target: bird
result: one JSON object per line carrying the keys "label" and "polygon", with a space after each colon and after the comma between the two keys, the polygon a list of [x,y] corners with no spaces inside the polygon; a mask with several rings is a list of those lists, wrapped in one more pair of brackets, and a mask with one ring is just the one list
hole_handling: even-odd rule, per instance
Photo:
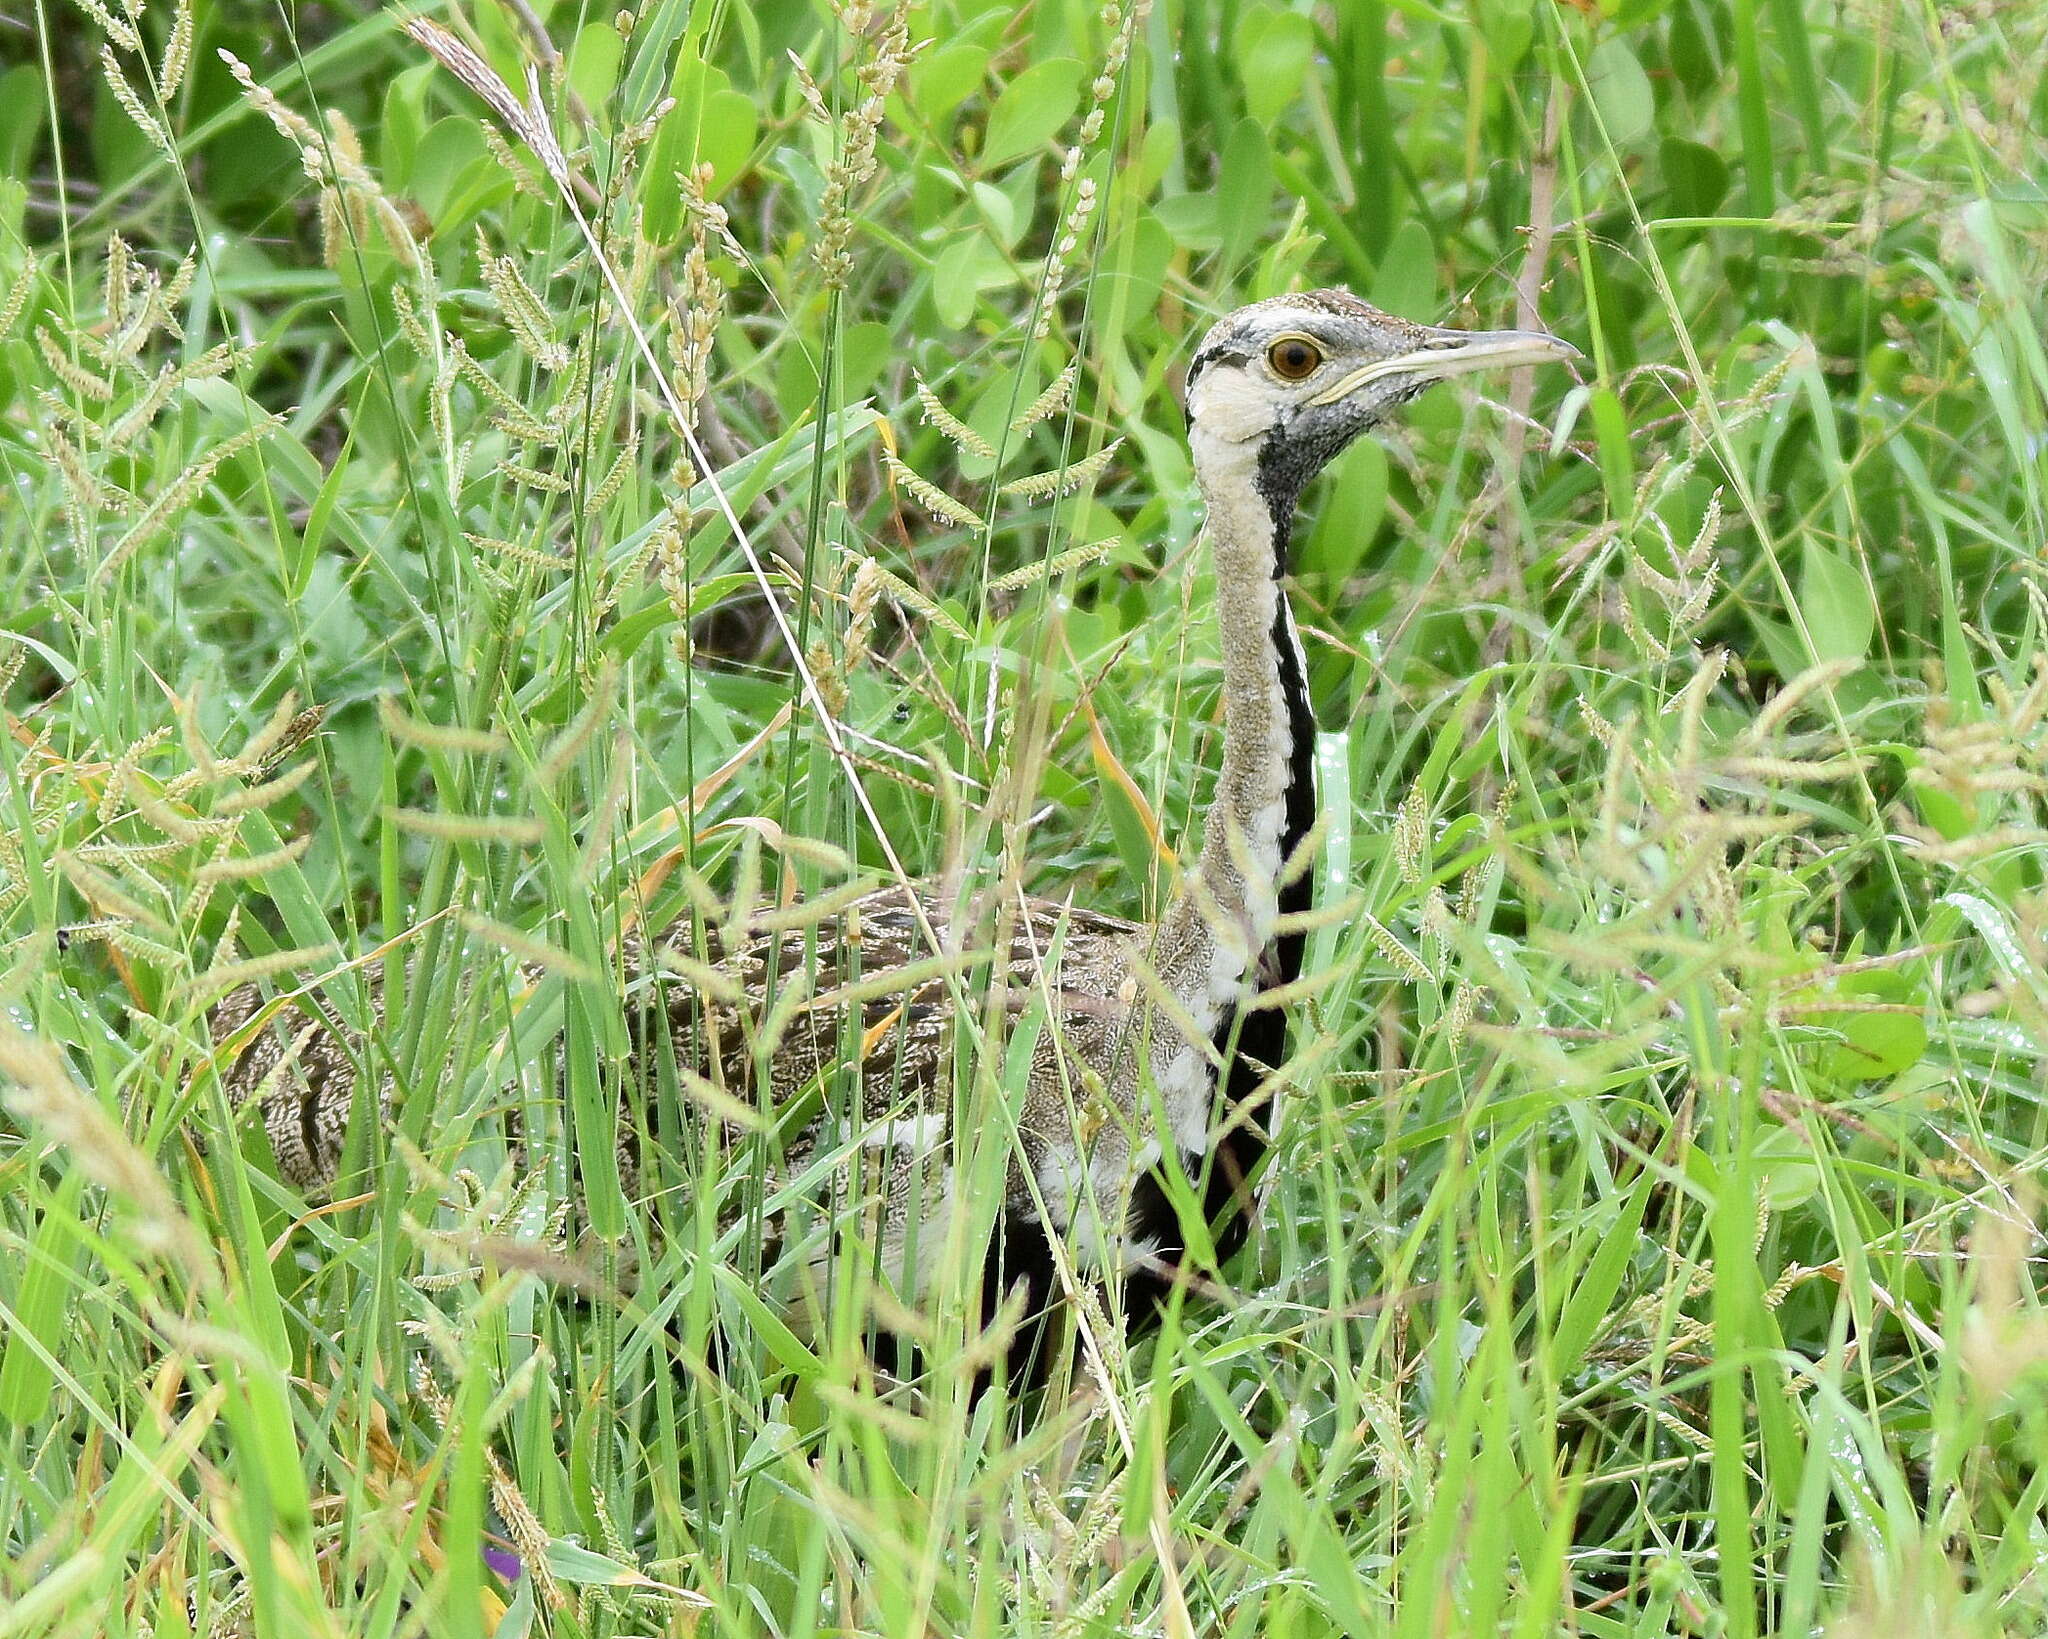
{"label": "bird", "polygon": [[[835,1180],[841,1226],[798,1236],[786,1205],[767,1227],[769,1246],[800,1245],[805,1289],[815,1294],[851,1235],[905,1305],[929,1298],[970,1173],[956,1119],[1000,1125],[1008,1151],[980,1265],[981,1321],[1012,1320],[1013,1351],[1040,1348],[1043,1323],[1078,1276],[1110,1293],[1132,1325],[1148,1324],[1194,1274],[1194,1247],[1219,1270],[1244,1244],[1255,1218],[1261,1165],[1276,1136],[1289,1057],[1288,1003],[1303,975],[1317,816],[1314,715],[1305,657],[1286,587],[1297,508],[1310,481],[1346,448],[1432,384],[1474,371],[1569,361],[1578,350],[1540,329],[1460,330],[1407,321],[1336,288],[1271,297],[1228,313],[1195,346],[1184,378],[1189,446],[1213,567],[1221,662],[1222,749],[1195,859],[1154,921],[1122,920],[1066,898],[970,891],[944,878],[882,885],[820,906],[689,919],[656,934],[627,933],[618,952],[633,1055],[621,1082],[650,1086],[664,1054],[672,1073],[751,1107],[774,1132],[765,1164],[773,1200],[806,1181]],[[232,1103],[257,1100],[281,1173],[309,1189],[332,1179],[356,1093],[362,1045],[310,1001],[271,1010],[252,986],[226,996],[209,1021]],[[1024,1095],[1009,1116],[960,1107],[958,1013],[991,999],[1030,1037]],[[661,1142],[643,1112],[620,1127],[625,1178],[638,1179],[641,1141]]]}

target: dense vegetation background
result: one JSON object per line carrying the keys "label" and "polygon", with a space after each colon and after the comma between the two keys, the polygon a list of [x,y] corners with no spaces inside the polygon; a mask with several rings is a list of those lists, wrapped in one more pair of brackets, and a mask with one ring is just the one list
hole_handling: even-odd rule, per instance
{"label": "dense vegetation background", "polygon": [[[2048,1627],[2048,1333],[2033,1268],[2048,1018],[2046,602],[2048,11],[2033,0],[1479,0],[650,3],[639,15],[496,0],[433,15],[530,106],[490,111],[383,9],[209,0],[43,0],[0,17],[0,1084],[0,1634],[1986,1634]],[[1327,824],[1295,1097],[1261,1230],[1209,1295],[1139,1342],[1097,1314],[1031,1415],[959,1389],[975,1340],[940,1317],[924,1398],[876,1382],[856,1341],[782,1329],[720,1212],[751,1180],[715,1148],[656,1157],[649,1208],[623,1200],[602,1132],[620,925],[768,887],[826,894],[850,870],[964,868],[1142,916],[1171,885],[1217,753],[1215,641],[1175,386],[1195,339],[1240,299],[1336,283],[1419,319],[1548,325],[1585,348],[1584,369],[1436,393],[1320,485],[1293,570],[1322,722]],[[394,987],[370,1056],[395,1093],[331,1202],[288,1189],[212,1073],[205,1007],[250,976],[362,1023],[373,971]],[[568,1304],[532,1247],[573,1194],[589,1214],[583,1257],[640,1259],[637,1298]],[[995,1110],[1013,1070],[993,1054],[976,1082]]]}

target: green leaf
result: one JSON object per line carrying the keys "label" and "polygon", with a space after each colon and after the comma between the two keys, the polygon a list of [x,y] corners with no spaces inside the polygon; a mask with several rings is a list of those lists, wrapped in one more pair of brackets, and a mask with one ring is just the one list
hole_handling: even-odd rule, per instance
{"label": "green leaf", "polygon": [[865,321],[845,327],[841,337],[838,364],[839,392],[842,400],[864,396],[877,382],[896,350],[888,326],[878,321]]}
{"label": "green leaf", "polygon": [[721,1296],[736,1306],[778,1369],[806,1379],[824,1375],[825,1366],[751,1286],[728,1267],[719,1266],[713,1271]]}
{"label": "green leaf", "polygon": [[1155,219],[1165,228],[1174,245],[1188,250],[1201,251],[1214,249],[1220,242],[1218,201],[1215,192],[1205,190],[1184,193],[1161,199],[1155,207]]}
{"label": "green leaf", "polygon": [[1341,585],[1357,571],[1366,549],[1379,529],[1387,502],[1388,462],[1384,447],[1372,439],[1360,440],[1338,460],[1326,498],[1318,505],[1316,521],[1299,559],[1301,572],[1320,574]]}
{"label": "green leaf", "polygon": [[983,232],[975,230],[956,238],[935,260],[932,272],[932,297],[940,318],[949,328],[964,328],[972,317],[979,292],[1007,284],[1013,276],[1010,266]]}
{"label": "green leaf", "polygon": [[1551,1337],[1550,1371],[1558,1379],[1575,1370],[1594,1340],[1613,1318],[1614,1300],[1637,1247],[1642,1218],[1659,1174],[1644,1168],[1614,1217],[1603,1224],[1592,1252]]}
{"label": "green leaf", "polygon": [[1078,60],[1058,57],[1032,66],[1019,74],[1001,94],[991,112],[980,157],[983,168],[996,168],[1040,148],[1073,116],[1078,105],[1085,68]]}
{"label": "green leaf", "polygon": [[546,1551],[548,1568],[558,1580],[578,1585],[649,1587],[655,1585],[644,1573],[576,1543],[551,1538]]}
{"label": "green leaf", "polygon": [[669,87],[676,104],[663,118],[644,166],[643,223],[648,236],[659,244],[671,241],[682,229],[682,212],[676,173],[707,162],[712,168],[711,194],[717,194],[737,177],[751,153],[758,133],[758,112],[754,99],[732,89],[725,72],[688,55],[677,66]]}
{"label": "green leaf", "polygon": [[91,150],[94,167],[103,182],[124,181],[158,161],[158,151],[113,96],[101,74],[92,75],[94,84],[88,93],[92,99]]}
{"label": "green leaf", "polygon": [[1920,1060],[1930,1040],[1923,1013],[1918,1008],[1923,999],[1910,980],[1899,973],[1879,971],[1843,977],[1835,992],[1844,1001],[1915,1009],[1904,1012],[1840,1011],[1813,1010],[1803,1014],[1806,1021],[1839,1032],[1841,1040],[1826,1047],[1819,1057],[1823,1074],[1840,1081],[1887,1080]]}
{"label": "green leaf", "polygon": [[1759,1200],[1774,1212],[1790,1211],[1811,1201],[1817,1193],[1821,1176],[1808,1143],[1794,1128],[1761,1131],[1751,1151],[1757,1172]]}
{"label": "green leaf", "polygon": [[1493,59],[1492,67],[1496,74],[1511,74],[1525,59],[1534,40],[1535,22],[1530,11],[1497,6],[1479,8],[1480,25]]}
{"label": "green leaf", "polygon": [[425,105],[427,86],[436,66],[428,63],[394,76],[385,89],[378,135],[378,156],[387,189],[402,190],[409,188],[419,144],[426,129]]}
{"label": "green leaf", "polygon": [[1305,13],[1261,7],[1246,14],[1235,33],[1235,53],[1239,64],[1247,114],[1262,124],[1270,124],[1301,94],[1312,61],[1315,39],[1313,20]]}
{"label": "green leaf", "polygon": [[1697,96],[1719,82],[1723,70],[1717,54],[1704,32],[1700,16],[1692,6],[1679,6],[1672,14],[1667,37],[1666,52],[1667,63],[1679,82],[1689,92]]}
{"label": "green leaf", "polygon": [[973,200],[998,244],[1006,251],[1014,249],[1028,218],[1028,212],[1019,210],[1017,203],[1002,189],[985,182],[975,182],[970,190]]}
{"label": "green leaf", "polygon": [[414,197],[441,234],[456,224],[458,207],[469,191],[465,183],[471,171],[488,163],[494,171],[498,168],[486,151],[477,119],[466,115],[444,117],[431,126],[419,143],[415,161]]}
{"label": "green leaf", "polygon": [[1267,228],[1272,208],[1272,167],[1266,136],[1256,120],[1248,118],[1238,121],[1225,148],[1216,189],[1218,223],[1221,237],[1220,247],[1225,265],[1236,263]]}
{"label": "green leaf", "polygon": [[1804,547],[1804,564],[1799,591],[1801,612],[1814,647],[1813,660],[1861,659],[1868,651],[1875,629],[1877,612],[1869,589],[1857,568],[1829,549],[1809,540]]}
{"label": "green leaf", "polygon": [[1434,250],[1426,226],[1412,217],[1396,229],[1382,258],[1369,293],[1370,300],[1387,311],[1403,316],[1424,321],[1434,319],[1440,298]]}
{"label": "green leaf", "polygon": [[592,22],[578,33],[567,54],[566,74],[569,86],[592,112],[602,111],[609,103],[623,62],[625,42],[615,26],[608,22]]}
{"label": "green leaf", "polygon": [[1726,197],[1730,184],[1729,166],[1710,147],[1674,136],[1665,138],[1660,146],[1660,162],[1668,193],[1669,215],[1684,217],[1712,216]]}
{"label": "green leaf", "polygon": [[737,90],[726,88],[712,91],[707,97],[697,150],[698,163],[712,166],[712,192],[720,190],[735,180],[752,150],[756,139],[759,118],[756,100]]}
{"label": "green leaf", "polygon": [[1594,428],[1600,466],[1611,509],[1618,514],[1626,514],[1631,507],[1635,484],[1634,454],[1627,415],[1615,393],[1610,388],[1596,388],[1588,400],[1588,412]]}
{"label": "green leaf", "polygon": [[1655,115],[1655,97],[1648,77],[1630,48],[1619,38],[1610,38],[1594,49],[1587,63],[1588,91],[1611,140],[1618,149],[1632,144],[1651,128]]}
{"label": "green leaf", "polygon": [[41,125],[45,106],[42,75],[33,67],[22,63],[0,76],[0,175],[22,177]]}
{"label": "green leaf", "polygon": [[73,1212],[84,1192],[84,1175],[75,1171],[62,1175],[42,1209],[42,1221],[32,1246],[18,1262],[19,1285],[11,1294],[14,1324],[0,1334],[0,1426],[18,1429],[37,1424],[48,1415],[53,1377],[42,1356],[64,1357],[72,1296],[78,1285],[74,1272],[83,1243]]}
{"label": "green leaf", "polygon": [[991,53],[984,47],[967,42],[957,42],[941,48],[920,59],[907,71],[906,82],[910,104],[924,120],[939,127],[982,83]]}
{"label": "green leaf", "polygon": [[1772,669],[1782,678],[1789,679],[1808,669],[1809,661],[1798,635],[1788,623],[1752,613],[1749,624],[1761,642],[1763,653]]}
{"label": "green leaf", "polygon": [[291,592],[295,599],[304,597],[314,565],[319,560],[321,549],[349,470],[349,459],[353,449],[352,432],[320,484],[305,522],[291,572]]}

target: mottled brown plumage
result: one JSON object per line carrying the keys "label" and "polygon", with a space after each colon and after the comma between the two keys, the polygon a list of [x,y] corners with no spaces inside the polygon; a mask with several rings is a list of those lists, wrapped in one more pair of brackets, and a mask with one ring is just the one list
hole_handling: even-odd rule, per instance
{"label": "mottled brown plumage", "polygon": [[[233,1105],[238,1110],[253,1099],[259,1103],[262,1123],[283,1177],[304,1189],[322,1189],[331,1181],[339,1162],[352,1107],[357,1073],[348,1035],[313,996],[296,995],[281,1005],[226,1066],[223,1076]],[[214,1006],[208,1018],[212,1044],[217,1051],[242,1034],[268,1005],[261,988],[252,982],[235,989]]]}

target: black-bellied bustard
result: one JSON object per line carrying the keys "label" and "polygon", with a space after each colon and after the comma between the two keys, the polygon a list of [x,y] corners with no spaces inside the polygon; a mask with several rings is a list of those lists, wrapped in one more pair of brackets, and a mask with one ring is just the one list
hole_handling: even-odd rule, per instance
{"label": "black-bellied bustard", "polygon": [[[1288,1031],[1285,1009],[1261,1001],[1300,978],[1313,878],[1301,853],[1316,821],[1313,709],[1285,585],[1292,520],[1304,485],[1349,443],[1433,382],[1472,370],[1564,360],[1575,350],[1540,331],[1457,332],[1399,320],[1338,289],[1259,301],[1223,318],[1195,351],[1186,382],[1190,445],[1214,562],[1223,677],[1223,752],[1198,858],[1156,924],[1122,922],[1052,898],[962,904],[930,883],[882,888],[800,928],[754,927],[696,961],[703,930],[673,929],[659,938],[686,959],[652,963],[637,940],[622,955],[642,1057],[667,1043],[684,1075],[707,1076],[781,1125],[777,1176],[794,1178],[830,1151],[852,1162],[863,1187],[851,1206],[879,1270],[912,1307],[927,1290],[960,1180],[953,1009],[999,985],[1043,1000],[992,1233],[982,1258],[985,1317],[1023,1288],[1025,1313],[1043,1312],[1057,1292],[1060,1266],[1122,1284],[1138,1316],[1172,1285],[1189,1243],[1168,1168],[1192,1185],[1220,1260],[1240,1246],[1250,1222],[1248,1186],[1271,1140]],[[237,1102],[262,1092],[264,1123],[285,1174],[304,1185],[330,1178],[349,1119],[361,1050],[310,1008],[284,1010],[241,1047],[226,1076]],[[230,995],[213,1016],[216,1043],[242,1033],[263,1003],[252,990]],[[762,1051],[763,995],[807,984],[813,1005],[779,1011],[774,1040]],[[962,954],[993,925],[1003,945],[938,977],[932,957]],[[860,1108],[819,1092],[857,1059]],[[922,976],[891,988],[888,973],[913,968]],[[820,1267],[835,1238],[812,1243]]]}

